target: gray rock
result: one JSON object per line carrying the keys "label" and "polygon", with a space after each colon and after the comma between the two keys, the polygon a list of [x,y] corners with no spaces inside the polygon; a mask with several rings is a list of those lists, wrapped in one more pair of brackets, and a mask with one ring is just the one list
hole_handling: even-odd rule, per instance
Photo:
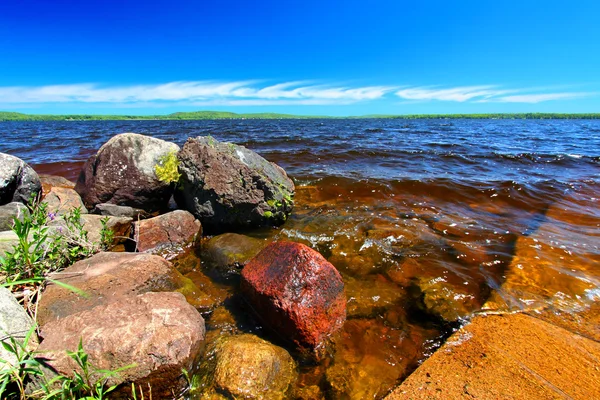
{"label": "gray rock", "polygon": [[269,242],[244,235],[233,233],[225,233],[214,237],[207,241],[203,246],[202,252],[203,260],[208,267],[216,270],[222,277],[226,278],[232,276],[239,275],[241,268],[261,251],[265,247],[269,244]]}
{"label": "gray rock", "polygon": [[0,207],[0,231],[11,230],[14,222],[14,218],[17,218],[22,221],[24,217],[29,215],[29,211],[27,207],[22,203],[18,202],[12,202],[7,204]]}
{"label": "gray rock", "polygon": [[133,133],[124,133],[115,136],[102,146],[85,164],[76,184],[75,189],[81,196],[86,207],[92,210],[96,204],[107,203],[144,209],[149,212],[165,209],[172,194],[174,185],[159,180],[155,172],[155,168],[160,162],[162,157],[180,150],[178,145],[158,139]]}
{"label": "gray rock", "polygon": [[[0,341],[11,344],[10,337],[22,344],[26,335],[34,325],[33,321],[21,305],[17,301],[8,289],[0,287]],[[18,360],[15,355],[0,346],[0,360],[6,360],[9,363],[14,363]],[[37,343],[37,337],[34,332],[28,344],[30,351]],[[1,361],[0,361],[0,371],[8,367]]]}
{"label": "gray rock", "polygon": [[17,235],[12,231],[0,231],[0,257],[4,257],[7,251],[12,251],[14,247],[19,244],[19,239]]}
{"label": "gray rock", "polygon": [[196,216],[208,231],[219,232],[235,229],[253,227],[264,225],[278,225],[283,223],[293,208],[294,185],[283,169],[242,146],[229,143],[219,143],[211,137],[189,138],[178,155],[180,161],[179,170],[181,172],[180,189],[176,191],[175,198],[180,207],[186,209]]}
{"label": "gray rock", "polygon": [[22,160],[11,155],[0,153],[0,206],[12,202],[19,202],[27,204],[32,196],[36,196],[40,193],[42,186],[39,178],[36,172],[26,163]]}
{"label": "gray rock", "polygon": [[107,203],[102,203],[96,205],[92,212],[93,214],[97,214],[107,216],[123,217],[127,217],[135,219],[142,218],[140,219],[148,218],[150,215],[143,210],[127,206],[121,206],[113,204]]}

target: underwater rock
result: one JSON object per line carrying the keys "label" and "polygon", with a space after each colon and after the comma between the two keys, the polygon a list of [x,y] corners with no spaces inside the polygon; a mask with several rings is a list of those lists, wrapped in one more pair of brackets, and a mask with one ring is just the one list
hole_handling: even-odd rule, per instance
{"label": "underwater rock", "polygon": [[109,203],[143,209],[149,212],[159,211],[166,208],[173,191],[173,184],[159,180],[154,168],[162,162],[163,157],[176,153],[180,149],[177,145],[163,140],[133,133],[123,133],[113,137],[100,148],[97,153],[89,158],[85,164],[76,184],[75,189],[81,196],[85,205],[89,209],[93,209],[95,205],[102,203]]}
{"label": "underwater rock", "polygon": [[314,350],[319,350],[327,337],[341,328],[346,318],[346,300],[343,281],[338,271],[321,254],[302,244],[290,242],[276,242],[269,245],[247,264],[242,271],[241,290],[245,298],[265,323],[282,337],[293,342],[299,346]]}
{"label": "underwater rock", "polygon": [[175,198],[179,206],[192,212],[202,223],[205,228],[213,233],[264,225],[280,225],[286,220],[293,207],[294,185],[283,169],[242,146],[218,142],[210,137],[189,138],[177,156],[180,161],[179,170],[181,174],[181,187],[175,192]]}
{"label": "underwater rock", "polygon": [[249,261],[259,253],[262,249],[268,245],[267,241],[254,238],[244,235],[232,233],[226,233],[214,237],[207,241],[203,246],[203,260],[212,268],[218,270],[221,276],[226,277],[239,274],[239,270]]}
{"label": "underwater rock", "polygon": [[32,196],[37,196],[41,192],[42,186],[38,175],[29,165],[19,158],[5,153],[0,153],[0,206],[12,202],[18,202],[26,204],[29,202]]}
{"label": "underwater rock", "polygon": [[[212,383],[210,388],[230,398],[281,400],[288,398],[293,385],[297,377],[295,362],[286,350],[250,334],[230,336],[223,336],[219,338],[208,353],[210,358],[205,364],[200,366],[201,371],[206,375],[206,380]],[[202,371],[203,367],[209,371]]]}
{"label": "underwater rock", "polygon": [[[112,370],[127,367],[108,378],[107,386],[126,383],[111,394],[111,398],[130,395],[132,382],[136,385],[137,390],[144,390],[144,398],[171,398],[173,393],[177,393],[186,386],[186,382],[182,375],[182,369],[190,370],[199,356],[204,341],[205,329],[204,321],[199,312],[187,303],[183,295],[179,293],[147,293],[136,296],[129,296],[126,301],[100,305],[48,323],[42,328],[43,341],[38,350],[49,360],[48,364],[60,374],[73,377],[73,371],[81,372],[72,358],[67,355],[66,351],[76,351],[81,340],[84,350],[88,355],[88,363],[97,369]],[[98,375],[93,375],[91,380],[98,379]]]}
{"label": "underwater rock", "polygon": [[417,284],[422,296],[423,303],[427,311],[439,317],[448,322],[454,322],[467,317],[477,310],[480,309],[481,305],[475,296],[468,292],[467,288],[462,288],[449,282],[442,277],[435,278],[422,278],[418,279]]}

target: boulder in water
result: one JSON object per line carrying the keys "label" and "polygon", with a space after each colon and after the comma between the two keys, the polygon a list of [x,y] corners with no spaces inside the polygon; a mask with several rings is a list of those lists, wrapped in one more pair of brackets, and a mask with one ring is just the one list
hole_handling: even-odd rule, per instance
{"label": "boulder in water", "polygon": [[181,189],[176,192],[176,199],[179,206],[192,212],[202,223],[203,227],[214,232],[265,225],[279,225],[283,223],[293,208],[294,185],[283,169],[242,146],[218,142],[210,137],[189,138],[179,153],[181,180]]}
{"label": "boulder in water", "polygon": [[102,203],[108,203],[139,208],[152,212],[166,208],[173,191],[173,183],[160,181],[156,174],[156,166],[161,164],[166,157],[177,152],[180,148],[175,144],[159,139],[133,133],[123,133],[113,137],[99,149],[97,153],[88,159],[78,179],[75,189],[81,196],[88,209],[93,209],[95,205]]}
{"label": "boulder in water", "polygon": [[302,244],[290,242],[276,242],[269,245],[247,264],[242,271],[241,289],[246,299],[264,322],[278,334],[304,348],[320,350],[328,336],[341,328],[346,318],[346,300],[343,281],[338,271],[321,254]]}

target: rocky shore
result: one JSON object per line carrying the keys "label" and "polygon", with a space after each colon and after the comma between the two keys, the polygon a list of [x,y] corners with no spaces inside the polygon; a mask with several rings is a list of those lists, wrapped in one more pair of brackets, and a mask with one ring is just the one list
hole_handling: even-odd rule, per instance
{"label": "rocky shore", "polygon": [[[341,210],[333,210],[324,193],[306,185],[298,190],[282,168],[240,145],[219,142],[209,136],[189,139],[181,146],[132,132],[113,136],[86,162],[76,183],[57,176],[39,176],[28,164],[13,156],[0,154],[0,257],[19,242],[11,229],[14,218],[22,220],[29,212],[26,204],[37,195],[53,218],[75,210],[90,243],[97,243],[110,231],[109,247],[50,275],[53,279],[69,286],[49,283],[36,303],[35,322],[7,289],[0,288],[0,334],[21,339],[34,323],[40,336],[30,344],[48,360],[48,376],[71,376],[79,368],[67,354],[81,343],[93,365],[100,370],[120,370],[105,382],[117,388],[110,396],[121,398],[144,395],[156,398],[253,398],[257,399],[402,398],[591,398],[598,395],[598,371],[593,362],[599,358],[600,322],[594,309],[569,325],[567,317],[555,317],[562,309],[548,310],[544,300],[561,295],[561,286],[545,282],[567,282],[574,294],[586,297],[596,284],[579,278],[578,272],[598,268],[594,257],[577,259],[571,272],[548,267],[548,260],[564,258],[564,252],[553,243],[564,226],[565,211],[557,205],[547,210],[545,223],[528,236],[498,235],[472,229],[469,220],[436,218],[426,213],[402,219],[402,225],[386,223],[385,217],[355,233],[365,241],[340,240],[330,247],[321,246],[319,219],[326,214],[337,219],[336,233],[355,228]],[[460,278],[454,279],[433,259],[412,259],[409,252],[438,245],[457,257],[464,267],[493,266],[502,260],[477,244],[484,239],[511,255],[502,285],[491,293],[467,287]],[[292,240],[250,233],[277,229],[294,217],[308,213],[314,225]],[[579,232],[578,241],[594,249],[598,222],[583,215],[588,231]],[[428,353],[427,345],[457,330],[445,344],[413,372]],[[66,227],[59,218],[48,223],[55,233],[66,234]],[[510,302],[527,292],[527,307]],[[378,246],[387,249],[388,259],[376,253]],[[298,197],[311,206],[298,209]],[[390,262],[398,253],[402,255],[400,264]],[[424,323],[411,324],[416,314]]]}

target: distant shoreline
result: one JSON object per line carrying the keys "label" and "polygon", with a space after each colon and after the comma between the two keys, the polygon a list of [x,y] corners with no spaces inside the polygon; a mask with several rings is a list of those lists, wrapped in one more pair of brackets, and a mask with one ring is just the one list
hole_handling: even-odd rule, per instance
{"label": "distant shoreline", "polygon": [[164,115],[137,116],[133,115],[102,115],[80,114],[55,115],[47,114],[26,114],[14,112],[0,112],[0,121],[89,121],[156,120],[184,120],[245,119],[363,119],[374,118],[397,119],[523,119],[541,120],[546,119],[600,119],[600,113],[500,113],[478,114],[424,114],[402,115],[373,115],[337,117],[327,116],[308,116],[272,113],[251,113],[241,114],[229,112],[208,111],[188,112],[180,112]]}

